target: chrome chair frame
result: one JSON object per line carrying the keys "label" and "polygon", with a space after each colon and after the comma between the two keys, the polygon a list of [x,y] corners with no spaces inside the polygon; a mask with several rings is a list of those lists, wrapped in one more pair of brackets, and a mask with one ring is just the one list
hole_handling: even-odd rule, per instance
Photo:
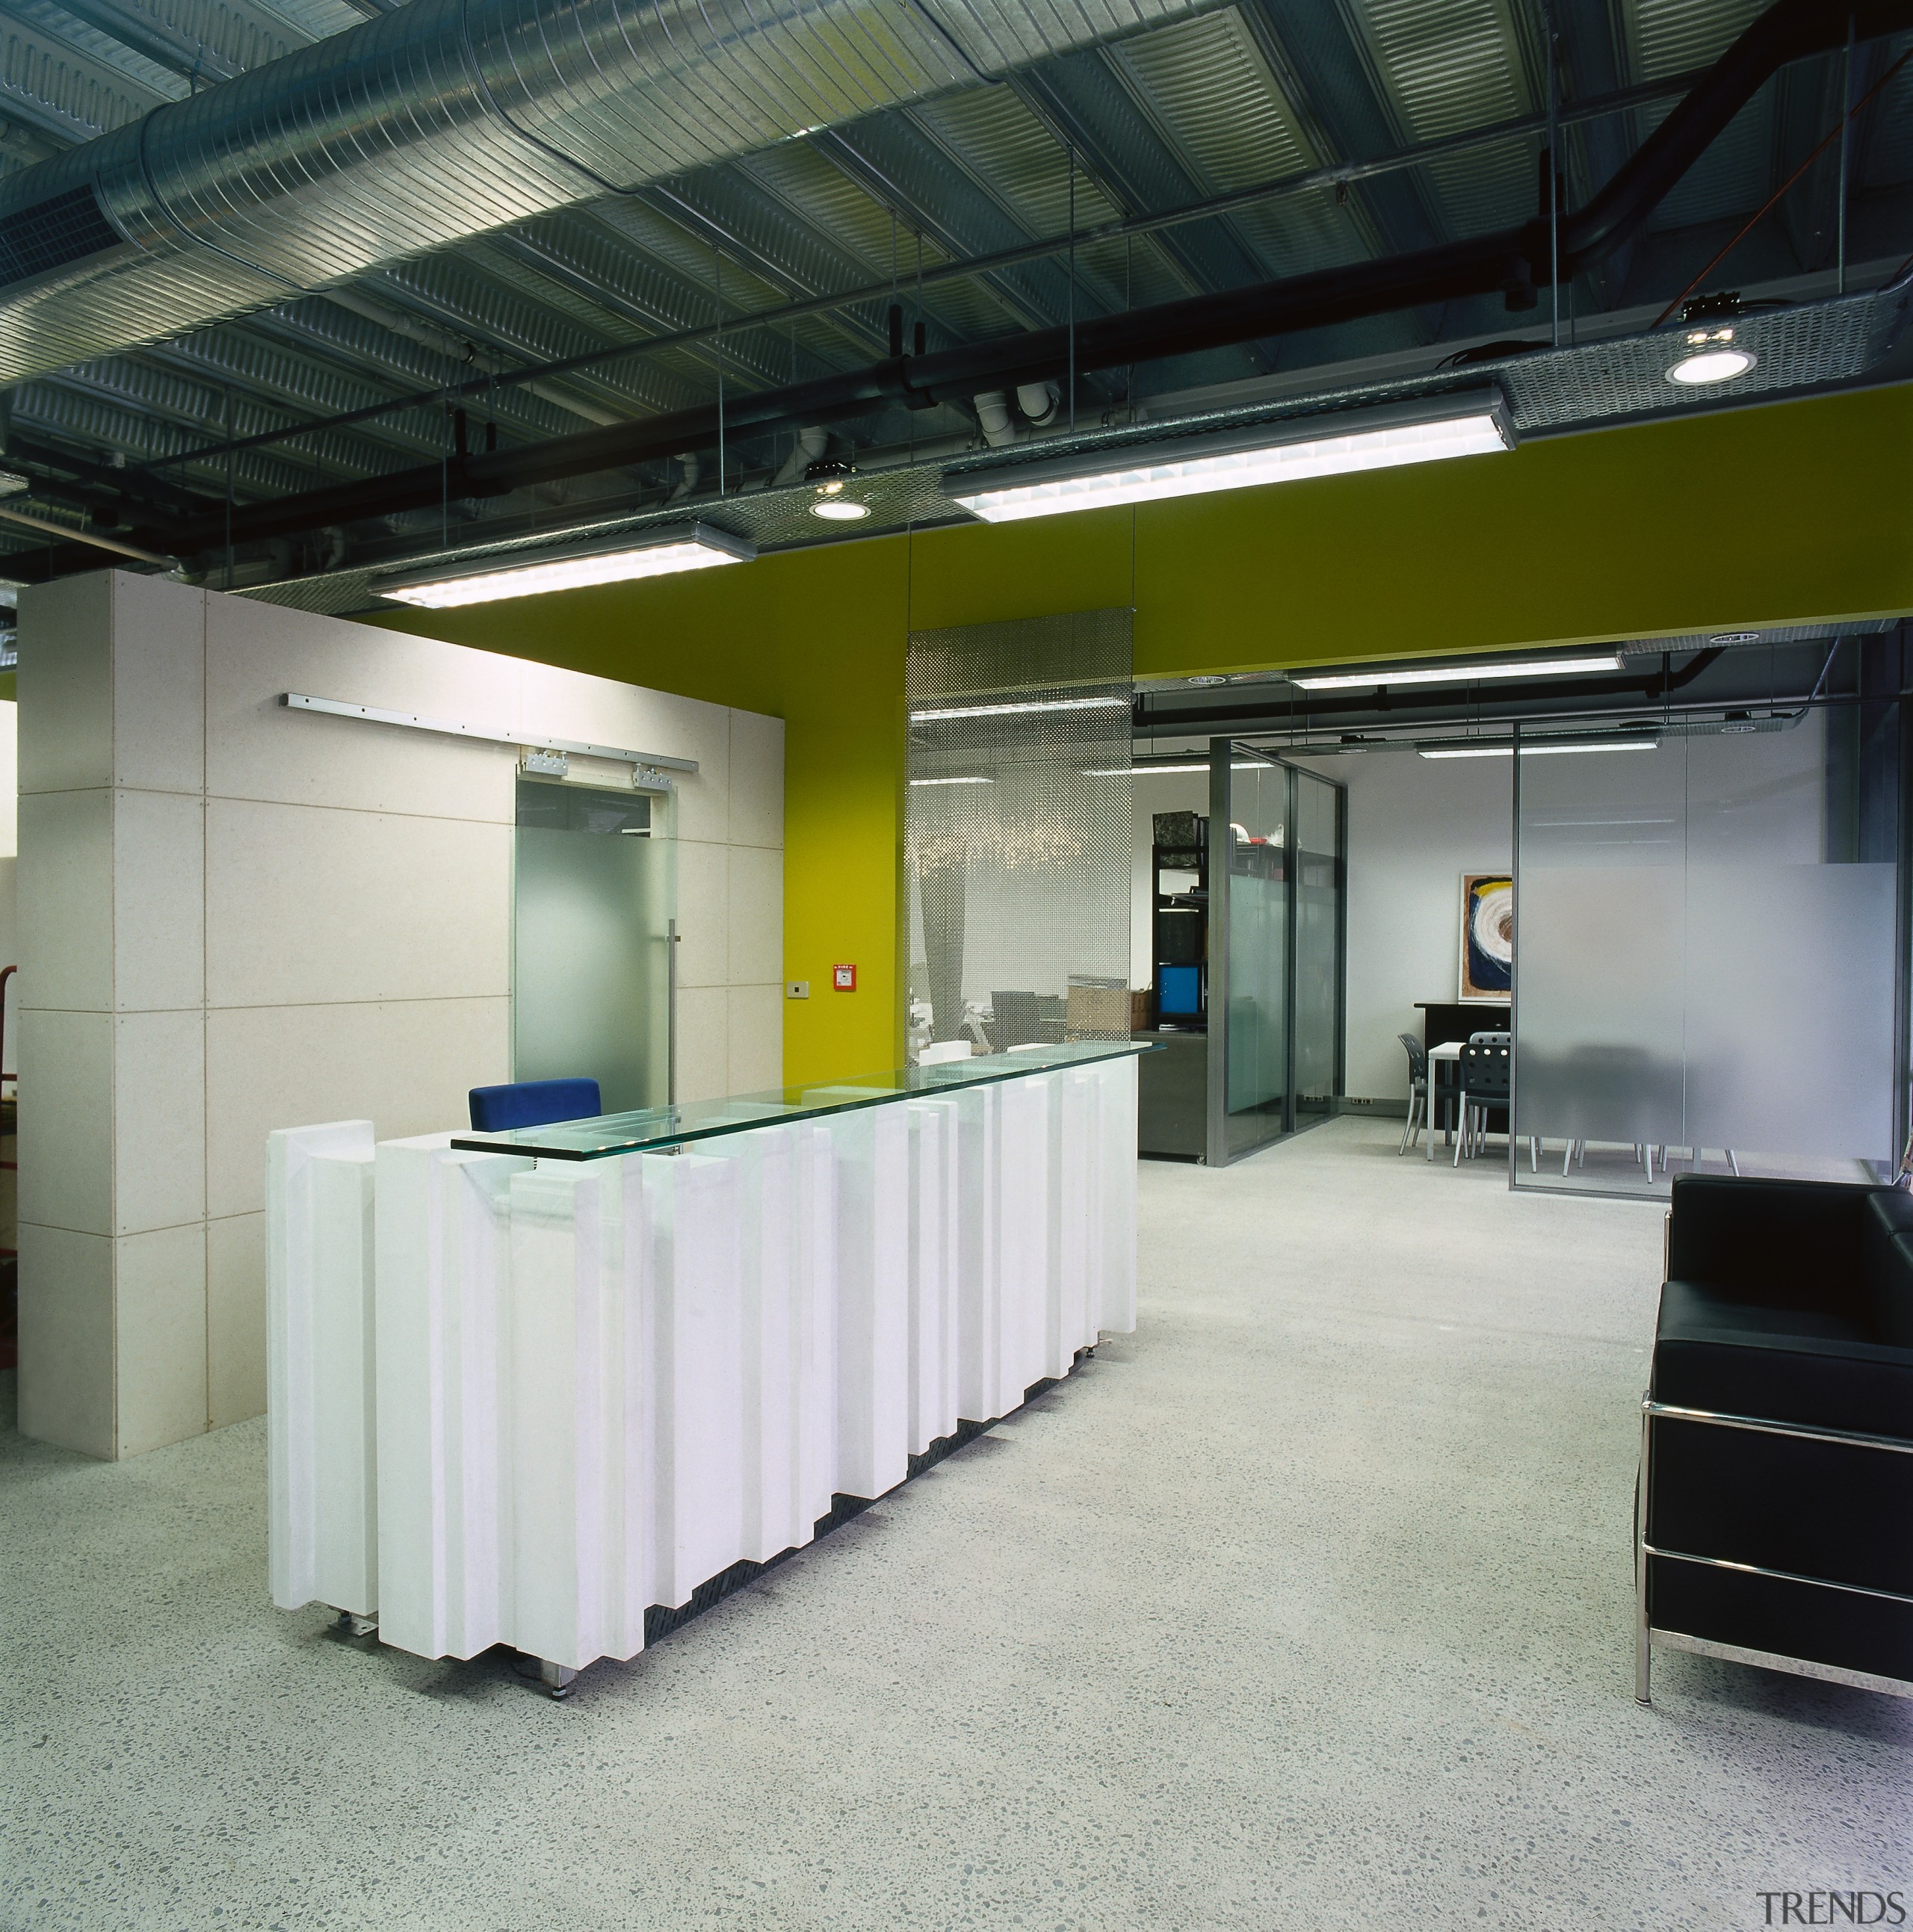
{"label": "chrome chair frame", "polygon": [[1648,1542],[1653,1424],[1660,1418],[1913,1456],[1913,1441],[1871,1434],[1812,1428],[1792,1424],[1660,1403],[1644,1395],[1635,1538],[1635,1698],[1642,1706],[1650,1704],[1651,1654],[1655,1646],[1913,1699],[1913,1682],[1712,1641],[1651,1624],[1648,1605],[1648,1564],[1650,1558],[1727,1570],[1913,1606],[1913,1596],[1762,1568],[1758,1565],[1658,1547]]}

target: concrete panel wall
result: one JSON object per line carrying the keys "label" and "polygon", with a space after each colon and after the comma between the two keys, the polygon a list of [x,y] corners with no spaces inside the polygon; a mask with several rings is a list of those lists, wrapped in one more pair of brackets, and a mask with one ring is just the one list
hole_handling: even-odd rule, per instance
{"label": "concrete panel wall", "polygon": [[[261,1412],[265,1403],[264,1144],[273,1127],[362,1117],[385,1138],[458,1125],[470,1086],[510,1078],[512,874],[516,748],[283,708],[287,689],[469,724],[698,759],[671,808],[681,858],[678,1094],[692,1100],[781,1082],[782,727],[776,719],[128,574],[105,573],[32,590],[23,597],[20,874],[22,990],[21,1426],[26,1432],[104,1457],[126,1456]],[[574,776],[608,781],[626,768],[578,760]]]}

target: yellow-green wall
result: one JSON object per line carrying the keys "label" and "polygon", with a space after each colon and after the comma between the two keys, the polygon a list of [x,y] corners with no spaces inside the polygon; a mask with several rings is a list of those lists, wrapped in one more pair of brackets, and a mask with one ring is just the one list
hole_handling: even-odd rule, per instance
{"label": "yellow-green wall", "polygon": [[[975,526],[789,552],[739,568],[380,621],[438,637],[780,716],[786,722],[785,976],[812,980],[812,1000],[786,1006],[786,1076],[827,1078],[890,1064],[900,1055],[897,896],[902,782],[902,690],[908,631],[1134,604],[1139,677],[1903,614],[1913,610],[1913,388],[1899,387],[1527,443],[1510,454],[998,526]],[[860,967],[856,994],[830,993],[829,967],[851,959]]]}

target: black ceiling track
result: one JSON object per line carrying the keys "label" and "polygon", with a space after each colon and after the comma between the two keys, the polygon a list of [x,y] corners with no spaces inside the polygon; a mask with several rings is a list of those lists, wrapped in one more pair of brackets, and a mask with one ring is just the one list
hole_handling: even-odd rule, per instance
{"label": "black ceiling track", "polygon": [[[1389,687],[1385,673],[1378,673],[1373,694],[1365,697],[1353,692],[1309,692],[1297,688],[1278,701],[1269,700],[1171,708],[1153,704],[1140,692],[1134,701],[1134,729],[1140,734],[1167,736],[1203,734],[1218,728],[1232,733],[1248,727],[1278,730],[1324,718],[1341,718],[1355,712],[1410,717],[1416,712],[1454,710],[1458,702],[1456,684]],[[1576,701],[1611,698],[1654,701],[1686,689],[1722,656],[1724,646],[1710,646],[1695,652],[1677,671],[1672,668],[1671,654],[1663,652],[1633,672],[1573,680],[1572,694]],[[1557,680],[1494,680],[1494,700],[1502,706],[1560,694]]]}
{"label": "black ceiling track", "polygon": [[[1498,291],[1512,308],[1532,308],[1557,252],[1562,284],[1605,259],[1640,230],[1655,208],[1767,80],[1790,62],[1845,45],[1850,26],[1861,40],[1913,28],[1913,0],[1777,0],[1701,78],[1596,195],[1580,209],[1562,214],[1555,236],[1544,215],[1505,230],[1401,254],[1158,304],[921,355],[888,357],[864,368],[793,386],[729,395],[722,404],[655,415],[509,450],[464,450],[443,461],[262,502],[192,514],[156,515],[150,481],[137,500],[129,488],[120,521],[134,544],[193,563],[236,547],[610,470],[713,446],[720,434],[844,421],[888,404],[918,410],[969,400],[977,391],[1094,373]],[[98,552],[79,542],[17,555],[9,565],[17,578],[43,579],[98,568]]]}

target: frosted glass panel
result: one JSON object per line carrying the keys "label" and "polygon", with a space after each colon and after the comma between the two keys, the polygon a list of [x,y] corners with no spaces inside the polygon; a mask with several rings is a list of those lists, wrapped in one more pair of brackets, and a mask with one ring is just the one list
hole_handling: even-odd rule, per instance
{"label": "frosted glass panel", "polygon": [[521,784],[515,886],[514,1077],[521,1080],[578,1076],[596,1078],[606,1112],[663,1106],[668,1098],[668,922],[674,915],[674,845],[645,822],[647,801],[575,788]]}
{"label": "frosted glass panel", "polygon": [[1683,1019],[1685,776],[1683,750],[1678,744],[1653,752],[1521,759],[1517,880],[1517,1136],[1633,1142],[1680,1138],[1683,1126]]}
{"label": "frosted glass panel", "polygon": [[1257,765],[1230,772],[1230,823],[1220,835],[1227,866],[1212,866],[1212,892],[1219,871],[1228,896],[1227,1071],[1227,1144],[1232,1157],[1284,1131],[1287,1090],[1287,875],[1286,848],[1289,774],[1285,767]]}
{"label": "frosted glass panel", "polygon": [[1854,1179],[1893,1154],[1896,866],[1881,854],[1858,862],[1852,840],[1831,823],[1827,731],[1817,712],[1788,731],[1670,740],[1651,752],[1521,758],[1518,772],[1516,1132],[1575,1145],[1572,1165],[1520,1163],[1517,1178],[1635,1191],[1665,1188],[1664,1173],[1650,1180],[1642,1148],[1665,1150],[1675,1166]]}
{"label": "frosted glass panel", "polygon": [[1686,1141],[1776,1155],[1887,1158],[1890,1153],[1895,868],[1872,863],[1772,867],[1694,866],[1689,871]]}

